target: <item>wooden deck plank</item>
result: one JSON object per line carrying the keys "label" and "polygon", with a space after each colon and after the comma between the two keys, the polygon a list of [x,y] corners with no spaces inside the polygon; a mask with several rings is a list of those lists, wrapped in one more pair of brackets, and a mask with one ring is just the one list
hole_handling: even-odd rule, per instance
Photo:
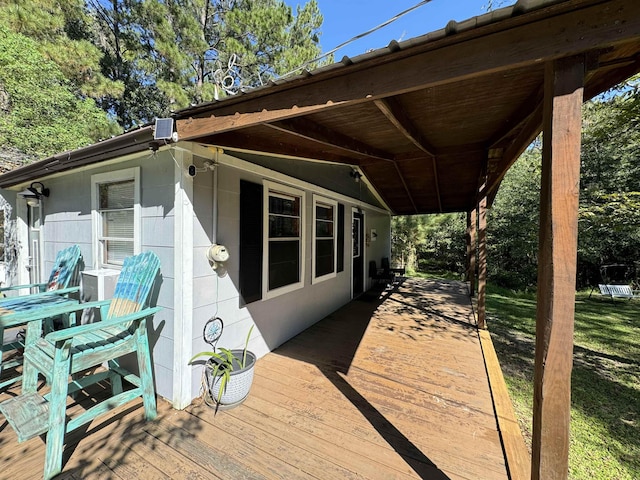
{"label": "wooden deck plank", "polygon": [[[247,418],[248,412],[246,404],[242,406],[240,418],[233,416],[234,410],[224,412],[214,415],[214,410],[202,403],[196,403],[189,407],[183,414],[190,414],[201,422],[196,434],[199,439],[212,445],[219,444],[233,447],[244,458],[248,461],[251,468],[256,468],[268,478],[285,478],[290,479],[305,478],[322,478],[330,472],[335,475],[340,476],[348,473],[334,467],[333,462],[328,462],[321,457],[315,459],[311,468],[301,468],[295,464],[296,458],[317,456],[315,452],[307,453],[288,438],[281,438],[270,429],[265,430],[260,422],[253,422]],[[265,417],[267,413],[261,411],[258,415]],[[175,419],[170,421],[175,424]],[[232,478],[244,478],[239,476]]]}
{"label": "wooden deck plank", "polygon": [[[371,428],[371,423],[360,414],[348,412],[346,407],[340,412],[325,410],[322,405],[312,404],[302,396],[296,399],[271,392],[266,392],[266,398],[259,392],[252,392],[251,401],[270,401],[276,404],[279,408],[288,410],[295,420],[288,420],[298,428],[304,430],[309,427],[304,423],[313,422],[323,422],[348,435],[337,435],[333,438],[346,438],[357,437],[360,442],[384,448],[401,456],[424,462],[436,463],[442,469],[451,465],[460,470],[468,470],[469,478],[478,478],[475,473],[475,468],[467,469],[468,458],[459,452],[460,443],[471,444],[481,451],[486,448],[486,442],[493,442],[498,453],[500,449],[499,439],[496,433],[490,438],[491,431],[483,435],[479,432],[474,436],[466,436],[462,438],[458,435],[446,445],[440,431],[435,431],[440,426],[433,424],[426,425],[418,419],[400,415],[393,411],[378,407],[379,414],[384,418],[377,424],[377,428]],[[488,458],[480,453],[473,463],[489,470],[495,465],[503,466],[503,459],[500,454]],[[353,449],[352,444],[348,442],[342,442],[345,449]],[[426,429],[430,432],[430,436],[423,436]]]}
{"label": "wooden deck plank", "polygon": [[[430,426],[430,430],[437,429],[443,432],[451,431],[452,426],[463,427],[470,425],[463,420],[475,414],[470,409],[460,405],[455,406],[459,408],[451,408],[447,401],[434,399],[414,390],[414,396],[406,393],[404,401],[400,397],[399,390],[389,386],[386,390],[387,395],[382,395],[374,391],[369,392],[366,396],[367,400],[378,399],[377,405],[381,408],[391,412],[400,412],[416,421],[426,422]],[[315,406],[339,416],[342,415],[354,422],[360,419],[365,423],[362,415],[356,408],[349,404],[347,409],[339,400],[344,399],[344,395],[334,388],[328,389],[317,384],[299,381],[297,385],[282,385],[282,388],[277,388],[277,384],[282,381],[284,375],[262,369],[259,376],[266,376],[271,385],[261,393],[258,381],[254,386],[257,394],[267,398],[271,395],[275,395],[283,403],[292,403],[288,400],[296,401],[300,408],[306,406]],[[362,375],[360,388],[364,391],[376,387],[366,381],[367,377]],[[478,415],[486,416],[491,415],[490,419],[486,423],[496,422],[492,414],[479,412]],[[394,396],[394,403],[389,403],[388,398]],[[277,390],[283,391],[286,387],[286,397]],[[465,435],[465,431],[458,430],[458,435]],[[441,428],[443,424],[447,428]],[[489,425],[485,428],[491,429]]]}
{"label": "wooden deck plank", "polygon": [[[462,284],[412,280],[379,294],[368,292],[258,361],[252,391],[243,406],[215,414],[198,399],[185,411],[172,410],[167,402],[160,399],[158,420],[144,423],[141,402],[132,402],[91,423],[86,430],[75,432],[68,439],[62,479],[73,480],[175,478],[223,480],[246,479],[392,479],[506,480],[508,476],[483,357],[470,303]],[[44,441],[39,437],[19,445],[11,428],[0,426],[0,464],[6,465],[0,476],[18,480],[41,478],[44,456]],[[79,394],[77,403],[69,399],[70,409],[80,411],[108,392],[106,382],[99,391]],[[8,397],[0,392],[0,401]]]}
{"label": "wooden deck plank", "polygon": [[[251,407],[261,411],[269,411],[272,416],[292,429],[296,429],[316,437],[345,446],[347,451],[405,473],[411,474],[405,463],[399,463],[395,451],[379,436],[371,438],[364,429],[339,428],[338,418],[333,417],[330,421],[326,421],[326,417],[310,415],[308,411],[291,409],[280,402],[274,401],[256,396],[252,398]],[[396,452],[402,455],[406,455],[410,452]]]}
{"label": "wooden deck plank", "polygon": [[245,405],[242,411],[231,412],[224,420],[225,424],[233,422],[231,417],[238,421],[248,422],[253,426],[276,437],[275,442],[285,444],[287,452],[295,448],[290,460],[296,467],[304,471],[310,471],[317,478],[367,479],[372,478],[395,478],[402,479],[411,478],[391,469],[385,469],[381,464],[351,453],[346,449],[344,444],[337,442],[337,437],[332,441],[325,440],[318,436],[308,434],[293,428],[272,416],[272,408],[265,411],[254,410],[250,405]]}

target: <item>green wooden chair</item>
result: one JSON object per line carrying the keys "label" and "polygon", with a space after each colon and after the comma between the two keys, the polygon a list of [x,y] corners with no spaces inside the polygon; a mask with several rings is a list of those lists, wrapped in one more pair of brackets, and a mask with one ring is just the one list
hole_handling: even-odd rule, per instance
{"label": "green wooden chair", "polygon": [[[77,304],[80,300],[69,298],[70,294],[79,292],[79,273],[81,261],[81,254],[79,245],[74,245],[58,252],[48,282],[6,287],[0,288],[0,293],[8,291],[23,289],[36,289],[37,293],[4,298],[0,298],[0,341],[2,345],[0,353],[0,377],[3,372],[20,365],[22,361],[21,355],[15,355],[10,360],[2,362],[5,353],[24,349],[26,341],[22,333],[16,339],[5,344],[4,340],[5,330],[9,328],[24,327],[25,323],[17,319],[23,314],[35,310],[41,316],[43,309],[51,307],[58,307],[62,304]],[[21,375],[15,375],[0,382],[0,389],[17,382]],[[53,316],[45,318],[44,331],[53,331]]]}
{"label": "green wooden chair", "polygon": [[[38,291],[33,293],[42,293],[55,290],[63,290],[72,287],[71,291],[79,291],[79,265],[81,257],[80,247],[77,245],[73,245],[58,252],[51,272],[47,282],[22,285],[17,285],[6,287],[1,287],[0,291],[4,296],[4,292],[26,289],[34,289]],[[10,297],[5,300],[0,300],[0,306],[5,301],[10,301],[14,299]]]}
{"label": "green wooden chair", "polygon": [[[24,369],[21,395],[0,403],[0,409],[16,432],[20,442],[46,433],[46,447],[44,478],[49,479],[61,472],[65,434],[70,432],[117,407],[142,396],[145,418],[149,421],[157,416],[151,357],[147,334],[146,319],[161,309],[148,307],[154,282],[159,272],[160,263],[158,257],[151,251],[125,259],[112,300],[81,304],[82,308],[100,308],[102,321],[68,328],[50,333],[27,345],[24,356]],[[88,386],[106,379],[110,380],[113,395],[73,418],[68,418],[66,414],[67,396]],[[136,353],[139,371],[137,376],[121,367],[118,358],[130,353]],[[49,394],[41,395],[37,392],[38,374],[44,376],[50,388]],[[90,368],[105,364],[109,367],[85,375]],[[73,307],[59,307],[59,312],[73,313]],[[123,389],[123,377],[134,387]]]}

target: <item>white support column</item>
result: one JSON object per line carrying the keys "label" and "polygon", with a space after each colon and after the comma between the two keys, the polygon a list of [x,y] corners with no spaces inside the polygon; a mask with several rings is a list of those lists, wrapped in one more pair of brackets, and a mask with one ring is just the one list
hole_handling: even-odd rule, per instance
{"label": "white support column", "polygon": [[174,408],[183,409],[191,403],[191,383],[192,367],[187,364],[192,355],[193,330],[193,224],[194,220],[193,197],[193,180],[186,172],[187,167],[192,163],[193,154],[182,149],[174,149],[173,153],[176,160],[174,172],[174,208],[175,214],[174,231],[174,325],[173,404]]}

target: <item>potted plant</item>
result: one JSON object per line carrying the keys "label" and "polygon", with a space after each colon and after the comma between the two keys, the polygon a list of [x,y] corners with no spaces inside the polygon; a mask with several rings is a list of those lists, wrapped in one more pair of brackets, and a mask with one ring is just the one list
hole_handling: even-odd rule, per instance
{"label": "potted plant", "polygon": [[[248,343],[253,329],[253,325],[247,334],[244,349],[231,349],[219,348],[217,353],[215,350],[199,352],[190,359],[189,364],[202,357],[209,357],[205,363],[204,367],[203,384],[205,388],[204,401],[211,406],[215,406],[215,413],[220,408],[231,408],[240,404],[247,398],[252,383],[256,358],[254,353],[248,350]],[[222,321],[217,317],[210,326],[211,319],[205,327],[205,340],[213,344],[221,334],[222,328]],[[215,336],[213,341],[208,340]],[[210,400],[216,405],[211,405]]]}

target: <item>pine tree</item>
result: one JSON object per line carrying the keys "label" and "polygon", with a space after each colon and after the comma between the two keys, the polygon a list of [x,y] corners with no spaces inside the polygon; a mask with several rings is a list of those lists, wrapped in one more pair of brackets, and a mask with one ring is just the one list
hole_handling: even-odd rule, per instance
{"label": "pine tree", "polygon": [[296,14],[281,0],[94,0],[89,2],[90,11],[96,21],[104,57],[103,70],[106,76],[125,84],[125,94],[122,99],[111,97],[103,103],[103,107],[113,112],[126,127],[136,123],[151,121],[156,116],[166,116],[171,111],[236,93],[243,89],[257,87],[319,56],[319,39],[322,17],[315,0],[297,8]]}
{"label": "pine tree", "polygon": [[23,35],[12,32],[0,24],[0,145],[4,148],[11,147],[35,156],[45,156],[91,144],[116,132],[118,127],[108,120],[104,112],[98,108],[91,98],[80,99],[74,93],[74,89],[58,65],[43,55],[37,42]]}
{"label": "pine tree", "polygon": [[0,23],[6,26],[13,32],[21,34],[34,40],[40,53],[47,59],[55,62],[74,90],[77,96],[82,97],[100,98],[105,95],[120,96],[123,90],[122,83],[111,81],[102,75],[100,64],[102,53],[93,43],[92,28],[92,20],[87,16],[83,0],[67,0],[63,2],[55,0],[12,0],[0,2]]}

